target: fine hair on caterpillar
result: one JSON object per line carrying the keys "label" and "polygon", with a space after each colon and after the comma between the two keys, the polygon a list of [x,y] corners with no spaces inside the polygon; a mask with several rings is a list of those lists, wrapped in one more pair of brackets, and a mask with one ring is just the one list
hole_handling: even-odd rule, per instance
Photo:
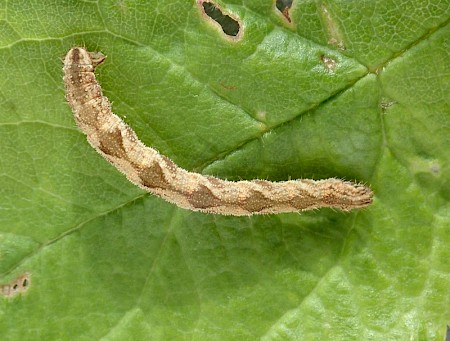
{"label": "fine hair on caterpillar", "polygon": [[143,144],[132,129],[119,117],[112,112],[110,101],[104,96],[94,73],[96,66],[106,60],[102,53],[92,53],[81,47],[76,47],[69,50],[64,60],[64,80],[67,100],[73,112],[77,125],[87,137],[88,142],[95,150],[120,171],[133,183],[149,192],[181,207],[189,210],[215,214],[242,216],[257,214],[273,214],[287,212],[294,212],[324,207],[331,207],[346,211],[367,206],[372,202],[373,193],[371,189],[361,184],[336,179],[314,180],[307,179],[272,182],[264,180],[240,181],[229,181],[188,171],[178,166],[166,156],[162,155],[156,150]]}

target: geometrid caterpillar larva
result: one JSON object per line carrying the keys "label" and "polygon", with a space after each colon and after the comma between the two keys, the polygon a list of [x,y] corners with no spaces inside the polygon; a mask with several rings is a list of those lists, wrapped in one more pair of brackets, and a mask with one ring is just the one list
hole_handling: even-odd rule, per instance
{"label": "geometrid caterpillar larva", "polygon": [[87,136],[89,142],[93,148],[120,171],[125,174],[130,181],[143,189],[183,208],[208,213],[239,216],[257,214],[268,214],[299,211],[323,207],[330,207],[346,210],[368,206],[372,201],[372,191],[366,186],[337,179],[329,179],[316,181],[307,179],[278,182],[259,180],[233,182],[186,171],[178,166],[168,158],[160,154],[154,149],[146,146],[139,140],[134,131],[112,112],[109,100],[104,96],[94,74],[95,67],[106,59],[103,54],[87,52],[84,48],[76,47],[67,52],[64,62],[64,79],[67,99],[72,109],[77,125]]}

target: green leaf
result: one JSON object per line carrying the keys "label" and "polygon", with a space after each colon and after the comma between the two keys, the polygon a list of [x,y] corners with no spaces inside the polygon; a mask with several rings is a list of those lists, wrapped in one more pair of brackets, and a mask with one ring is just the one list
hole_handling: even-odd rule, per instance
{"label": "green leaf", "polygon": [[[0,335],[7,340],[41,339],[116,340],[175,339],[228,339],[443,340],[450,317],[450,57],[450,0],[295,1],[289,11],[290,24],[272,1],[217,1],[218,9],[240,23],[240,36],[228,37],[201,9],[200,1],[30,1],[0,2],[0,217],[0,284],[7,285],[26,272],[32,280],[26,292],[10,298],[0,296]],[[370,184],[376,199],[369,208],[345,213],[325,209],[297,214],[244,217],[213,216],[182,210],[137,188],[91,148],[77,127],[64,97],[61,60],[73,45],[107,54],[106,62],[97,69],[98,78],[115,111],[130,124],[142,140],[187,169],[230,179],[344,178]]]}

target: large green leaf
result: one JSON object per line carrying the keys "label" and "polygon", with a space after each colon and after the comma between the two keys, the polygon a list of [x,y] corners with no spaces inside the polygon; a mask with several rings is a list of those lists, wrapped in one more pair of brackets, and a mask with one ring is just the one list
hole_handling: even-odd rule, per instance
{"label": "large green leaf", "polygon": [[[219,1],[222,9],[241,22],[241,40],[229,39],[201,13],[197,1],[76,1],[0,1],[0,142],[0,284],[7,284],[27,271],[32,279],[28,291],[11,298],[0,297],[0,334],[4,340],[46,339],[109,340],[181,339],[306,339],[443,340],[450,317],[450,0],[366,0],[294,1],[289,23],[270,0]],[[83,134],[77,129],[64,96],[61,59],[71,47],[81,45],[109,56],[96,72],[106,95],[113,101],[113,111],[125,119],[147,145],[153,146],[187,169],[231,179],[345,178],[370,183],[375,193],[374,205],[366,209],[344,213],[326,209],[306,213],[237,218],[209,215],[182,210],[136,188],[89,146]]]}

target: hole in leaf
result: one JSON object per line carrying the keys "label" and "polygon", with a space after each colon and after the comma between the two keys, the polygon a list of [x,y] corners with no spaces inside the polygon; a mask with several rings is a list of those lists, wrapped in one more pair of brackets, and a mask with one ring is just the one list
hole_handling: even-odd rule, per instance
{"label": "hole in leaf", "polygon": [[223,32],[227,35],[231,37],[237,37],[240,30],[240,23],[228,15],[224,14],[219,7],[215,4],[211,2],[202,2],[203,12],[209,17],[216,22],[221,26]]}
{"label": "hole in leaf", "polygon": [[276,0],[275,6],[289,23],[293,22],[292,21],[292,19],[290,17],[289,10],[291,9],[293,2],[293,0]]}
{"label": "hole in leaf", "polygon": [[10,298],[23,293],[27,291],[29,287],[30,283],[30,273],[26,273],[21,276],[17,278],[13,281],[7,284],[1,285],[0,286],[0,296],[7,297],[5,298]]}

